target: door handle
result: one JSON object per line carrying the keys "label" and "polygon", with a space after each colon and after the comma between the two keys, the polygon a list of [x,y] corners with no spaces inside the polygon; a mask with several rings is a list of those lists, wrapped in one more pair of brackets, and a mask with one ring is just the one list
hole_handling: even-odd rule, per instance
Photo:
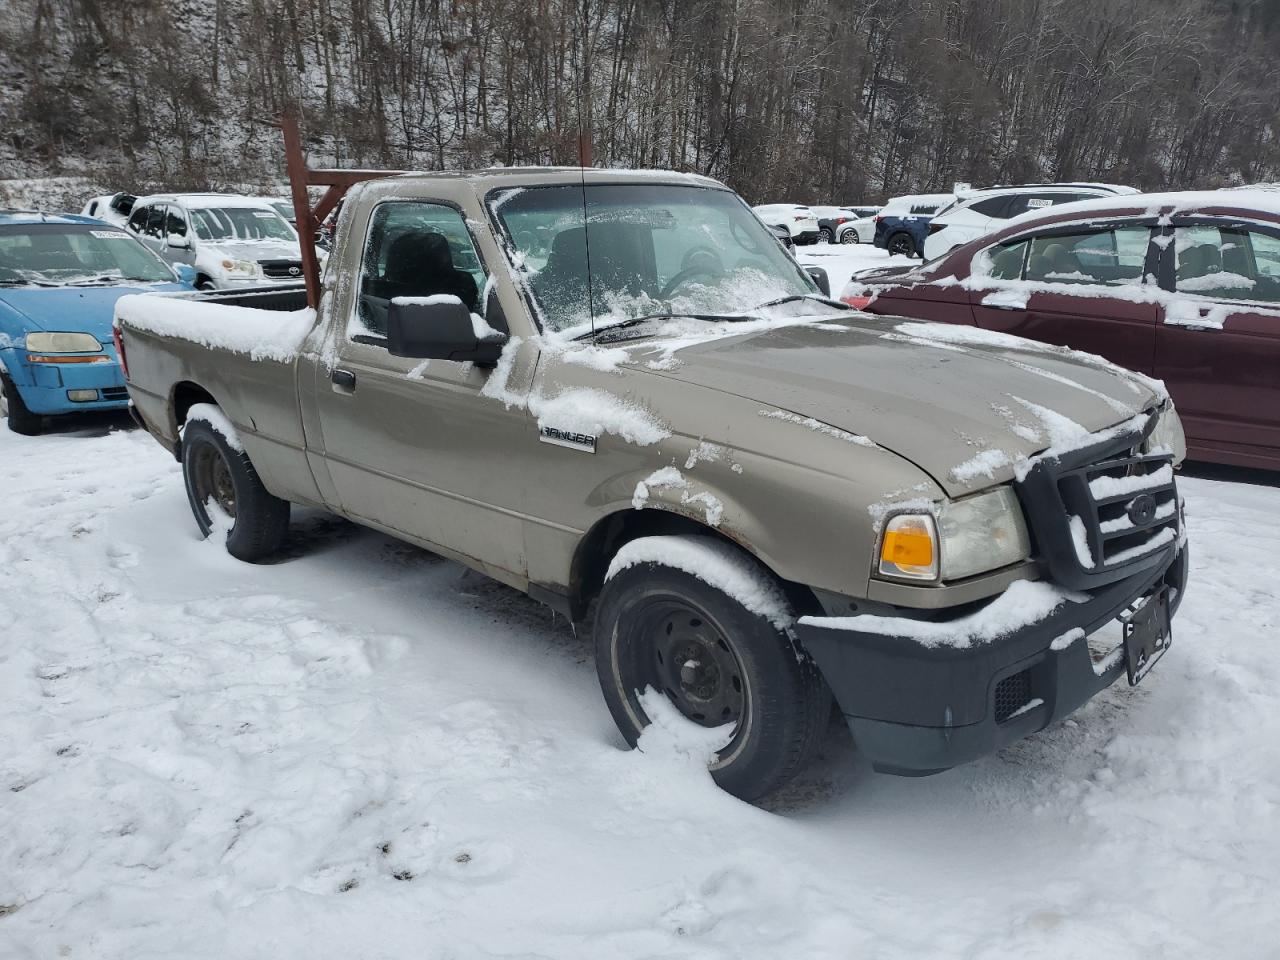
{"label": "door handle", "polygon": [[348,391],[354,391],[356,384],[356,375],[351,371],[343,369],[334,369],[331,375],[331,380],[334,385],[339,388]]}

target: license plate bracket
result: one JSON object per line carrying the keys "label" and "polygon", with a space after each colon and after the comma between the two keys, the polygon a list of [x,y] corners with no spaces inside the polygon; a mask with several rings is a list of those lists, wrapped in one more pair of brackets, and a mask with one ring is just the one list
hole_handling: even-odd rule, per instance
{"label": "license plate bracket", "polygon": [[1155,664],[1170,647],[1172,640],[1169,606],[1169,588],[1162,585],[1157,591],[1147,597],[1136,609],[1122,617],[1124,643],[1128,681],[1131,686],[1137,686]]}

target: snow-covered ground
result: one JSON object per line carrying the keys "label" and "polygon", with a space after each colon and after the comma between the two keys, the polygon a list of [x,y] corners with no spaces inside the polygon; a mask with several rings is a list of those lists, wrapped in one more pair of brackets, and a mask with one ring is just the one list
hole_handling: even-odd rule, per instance
{"label": "snow-covered ground", "polygon": [[889,255],[886,251],[870,244],[842,245],[814,244],[795,248],[795,255],[798,262],[806,266],[818,266],[827,270],[832,294],[838,297],[854,272],[885,266],[908,266],[921,263],[920,259]]}
{"label": "snow-covered ground", "polygon": [[834,722],[819,766],[764,811],[718,792],[679,734],[647,732],[642,753],[623,750],[598,692],[587,639],[525,597],[427,553],[312,511],[295,514],[290,547],[274,564],[243,565],[197,537],[176,464],[145,434],[103,421],[32,440],[0,430],[0,958],[112,959],[351,958],[888,958],[1274,957],[1280,877],[1280,600],[1280,489],[1262,484],[1186,479],[1194,575],[1171,651],[1139,689],[1119,684],[1061,725],[969,767],[919,781],[872,774]]}

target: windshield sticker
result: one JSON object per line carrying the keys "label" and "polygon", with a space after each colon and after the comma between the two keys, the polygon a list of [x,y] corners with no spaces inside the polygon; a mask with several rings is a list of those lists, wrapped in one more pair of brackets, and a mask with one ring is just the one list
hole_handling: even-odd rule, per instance
{"label": "windshield sticker", "polygon": [[277,215],[276,213],[269,211],[256,210],[252,212],[255,217],[265,219],[275,219]]}
{"label": "windshield sticker", "polygon": [[1029,198],[1027,201],[1027,207],[1030,209],[1046,208],[1052,206],[1052,200],[1041,198]]}
{"label": "windshield sticker", "polygon": [[110,231],[90,230],[90,234],[94,237],[102,239],[130,239],[127,234],[115,231]]}

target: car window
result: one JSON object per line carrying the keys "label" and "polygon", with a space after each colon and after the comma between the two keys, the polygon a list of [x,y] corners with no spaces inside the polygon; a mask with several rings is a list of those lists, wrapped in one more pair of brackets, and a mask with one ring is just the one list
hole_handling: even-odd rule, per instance
{"label": "car window", "polygon": [[1280,239],[1257,231],[1211,225],[1192,225],[1175,227],[1175,284],[1178,292],[1215,299],[1243,300],[1273,303],[1280,302]]}
{"label": "car window", "polygon": [[997,279],[1014,280],[1020,279],[1022,275],[1023,265],[1029,241],[1025,240],[1016,243],[999,247],[991,254],[991,265],[988,271],[988,275]]}
{"label": "car window", "polygon": [[1146,226],[1127,226],[1065,235],[1060,234],[1033,238],[1027,262],[1025,279],[1043,282],[1111,285],[1120,286],[1142,284],[1143,268],[1150,239],[1150,229]]}
{"label": "car window", "polygon": [[1006,208],[1009,204],[1010,198],[1006,196],[996,196],[980,200],[971,205],[970,209],[983,216],[998,218],[1002,217]]}
{"label": "car window", "polygon": [[164,204],[157,204],[148,208],[146,223],[144,230],[145,235],[157,239],[163,238],[166,213],[166,208]]}
{"label": "car window", "polygon": [[170,205],[167,209],[164,228],[166,235],[186,238],[187,233],[187,226],[185,218],[180,208]]}
{"label": "car window", "polygon": [[356,328],[351,333],[385,336],[387,311],[391,300],[397,297],[420,297],[445,294],[455,295],[474,313],[482,313],[481,295],[486,281],[486,274],[461,214],[449,205],[420,201],[392,201],[378,204],[372,216],[361,268]]}
{"label": "car window", "polygon": [[148,215],[148,207],[139,207],[133,211],[127,223],[127,228],[134,233],[141,233],[144,231]]}

